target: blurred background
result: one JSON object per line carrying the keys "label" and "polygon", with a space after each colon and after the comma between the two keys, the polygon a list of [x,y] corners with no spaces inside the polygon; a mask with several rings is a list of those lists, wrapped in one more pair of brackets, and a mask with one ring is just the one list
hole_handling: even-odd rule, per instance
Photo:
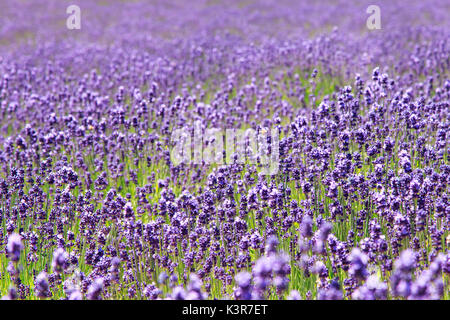
{"label": "blurred background", "polygon": [[[168,0],[115,0],[80,0],[76,1],[60,0],[0,0],[0,49],[7,50],[24,45],[42,45],[50,41],[72,41],[100,45],[113,42],[152,41],[156,42],[177,39],[192,39],[219,36],[230,36],[248,41],[261,41],[268,38],[287,39],[306,38],[329,32],[336,26],[340,32],[359,37],[371,31],[366,28],[366,21],[369,16],[366,12],[366,8],[373,3],[381,8],[382,32],[387,32],[413,26],[434,26],[448,29],[449,23],[450,1],[442,0],[424,1],[420,0],[406,1],[378,0],[363,1],[333,0],[310,1],[292,0],[226,0]],[[68,30],[66,26],[67,13],[66,8],[70,5],[78,5],[81,10],[81,30]]]}

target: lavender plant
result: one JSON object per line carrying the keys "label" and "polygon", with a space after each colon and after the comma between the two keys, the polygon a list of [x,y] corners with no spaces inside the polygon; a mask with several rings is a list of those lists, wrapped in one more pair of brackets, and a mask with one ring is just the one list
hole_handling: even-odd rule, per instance
{"label": "lavender plant", "polygon": [[[378,1],[383,20],[381,30],[367,30],[367,3],[343,1],[266,1],[262,2],[152,1],[78,1],[83,27],[66,29],[66,4],[55,0],[3,1],[0,13],[0,292],[3,299],[241,299],[449,299],[450,263],[450,174],[449,151],[450,77],[449,8],[446,1],[408,1],[408,9],[400,10],[394,1]],[[243,140],[238,153],[223,154],[224,162],[200,159],[175,163],[170,155],[176,143],[171,137],[174,130],[187,128],[191,146],[208,151],[213,140],[206,135],[207,129],[277,132],[279,137],[267,135],[267,149],[261,154],[252,154],[252,141]],[[273,175],[262,172],[262,158],[278,150],[278,170]]]}

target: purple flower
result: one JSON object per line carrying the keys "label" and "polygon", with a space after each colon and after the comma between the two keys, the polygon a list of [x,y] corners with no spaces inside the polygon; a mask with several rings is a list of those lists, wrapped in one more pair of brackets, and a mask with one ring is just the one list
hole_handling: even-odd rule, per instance
{"label": "purple flower", "polygon": [[335,280],[332,280],[330,285],[326,288],[320,289],[318,290],[318,294],[317,296],[318,300],[342,300],[343,296],[340,287],[339,283]]}
{"label": "purple flower", "polygon": [[100,277],[101,278],[97,278],[92,282],[87,291],[86,296],[88,300],[101,300],[102,298],[101,296],[104,285],[104,279]]}
{"label": "purple flower", "polygon": [[81,293],[78,289],[73,289],[75,290],[72,290],[68,298],[68,300],[82,300],[83,298],[82,294]]}
{"label": "purple flower", "polygon": [[68,256],[64,249],[60,248],[59,248],[55,250],[53,254],[52,266],[53,270],[54,270],[59,273],[63,272],[67,265]]}
{"label": "purple flower", "polygon": [[310,238],[313,234],[312,228],[313,226],[313,221],[311,217],[307,215],[303,217],[302,222],[300,226],[300,232],[302,236],[306,238]]}
{"label": "purple flower", "polygon": [[251,300],[252,296],[252,290],[251,286],[252,278],[250,273],[245,271],[238,273],[235,277],[236,283],[238,287],[235,292],[235,295],[236,299],[241,300]]}
{"label": "purple flower", "polygon": [[46,298],[51,296],[51,293],[50,293],[48,280],[46,272],[42,272],[36,277],[35,284],[35,291],[37,296],[42,298]]}
{"label": "purple flower", "polygon": [[19,261],[21,252],[22,251],[24,247],[22,243],[20,235],[13,233],[8,238],[8,240],[6,248],[7,253],[10,260],[15,262]]}
{"label": "purple flower", "polygon": [[12,286],[11,286],[8,291],[8,292],[4,297],[3,295],[2,300],[16,300],[18,297],[18,293],[16,288]]}
{"label": "purple flower", "polygon": [[352,298],[358,300],[383,300],[387,298],[388,288],[387,284],[383,282],[378,279],[377,275],[370,275],[367,279],[364,285],[357,288],[352,294]]}
{"label": "purple flower", "polygon": [[302,298],[298,291],[296,290],[291,290],[287,298],[289,300],[302,300]]}
{"label": "purple flower", "polygon": [[351,253],[350,256],[350,262],[349,275],[353,277],[358,280],[362,281],[366,279],[368,275],[367,267],[368,261],[368,257],[357,248],[353,248]]}
{"label": "purple flower", "polygon": [[186,292],[182,286],[178,286],[174,288],[171,294],[171,298],[174,300],[185,300],[186,298]]}
{"label": "purple flower", "polygon": [[411,293],[412,279],[412,272],[416,266],[416,255],[412,250],[408,249],[401,253],[399,258],[395,261],[394,266],[394,271],[391,277],[391,284],[392,292],[394,296],[409,297]]}

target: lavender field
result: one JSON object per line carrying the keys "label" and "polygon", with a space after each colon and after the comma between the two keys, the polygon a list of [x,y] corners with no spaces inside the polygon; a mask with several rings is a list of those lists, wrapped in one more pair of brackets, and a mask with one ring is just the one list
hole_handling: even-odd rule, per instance
{"label": "lavender field", "polygon": [[[0,0],[0,296],[4,299],[106,300],[111,299],[356,300],[450,299],[450,2],[445,0],[418,1],[268,0],[158,0],[144,1]],[[370,27],[369,5],[380,7],[382,29]],[[68,9],[71,4],[81,9],[78,16]],[[242,139],[227,133],[252,133]]]}

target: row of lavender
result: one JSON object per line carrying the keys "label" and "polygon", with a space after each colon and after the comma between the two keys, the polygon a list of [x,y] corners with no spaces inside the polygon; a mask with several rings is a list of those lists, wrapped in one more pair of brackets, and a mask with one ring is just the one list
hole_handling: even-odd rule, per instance
{"label": "row of lavender", "polygon": [[[55,0],[50,6],[17,11],[17,4],[6,2],[5,9],[13,22],[2,26],[1,33],[8,42],[0,42],[0,220],[0,290],[4,298],[106,299],[449,299],[450,253],[449,145],[450,55],[449,31],[445,21],[445,1],[437,1],[425,9],[418,1],[402,11],[392,2],[381,2],[387,17],[385,29],[361,34],[366,16],[361,5],[342,7],[324,1],[317,5],[266,1],[261,4],[198,1],[188,7],[181,3],[155,2],[152,6],[139,2],[109,4],[81,2],[83,28],[70,33],[58,24],[58,12],[65,7]],[[174,145],[170,135],[177,128],[192,128],[198,122],[203,128],[276,129],[279,133],[279,173],[263,176],[257,164],[174,164],[169,154]],[[32,32],[40,13],[46,23]],[[415,24],[402,25],[409,17],[417,17]],[[324,12],[323,20],[312,18],[316,12]],[[339,26],[327,31],[327,24]]]}

